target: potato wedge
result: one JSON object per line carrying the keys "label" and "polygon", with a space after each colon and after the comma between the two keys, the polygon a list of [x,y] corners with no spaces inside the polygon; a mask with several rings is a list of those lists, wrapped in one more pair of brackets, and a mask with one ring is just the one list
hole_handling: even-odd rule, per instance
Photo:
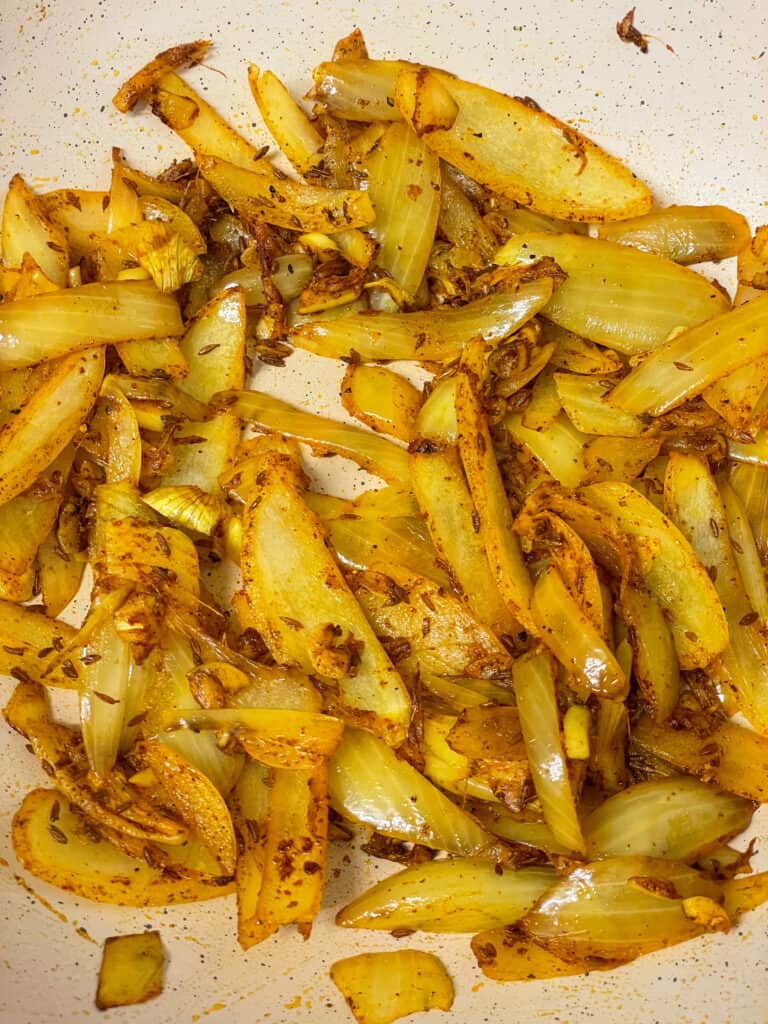
{"label": "potato wedge", "polygon": [[188,145],[192,148],[199,159],[210,157],[231,162],[240,167],[261,171],[272,178],[274,173],[269,161],[263,159],[263,151],[255,148],[237,132],[190,86],[173,72],[169,72],[153,84],[148,96],[152,111]]}
{"label": "potato wedge", "polygon": [[519,540],[513,528],[513,516],[497,462],[492,439],[482,403],[482,389],[485,372],[485,344],[482,339],[474,339],[466,345],[462,354],[455,399],[459,451],[474,505],[474,514],[479,522],[479,531],[496,584],[511,613],[528,632],[537,635],[537,623],[531,611],[533,587],[527,567],[524,562]]}
{"label": "potato wedge", "polygon": [[714,567],[713,584],[724,609],[728,625],[729,643],[708,670],[735,698],[739,709],[759,732],[768,735],[768,644],[764,632],[764,626],[753,610],[736,563],[724,507],[716,482],[705,461],[695,454],[671,452],[665,479],[665,504],[670,515],[692,546],[701,563],[710,569]]}
{"label": "potato wedge", "polygon": [[607,482],[588,486],[582,491],[589,504],[612,518],[629,539],[638,567],[654,597],[668,613],[668,620],[681,668],[688,669],[707,666],[728,644],[728,624],[714,585],[689,544],[678,528],[638,492],[626,484]]}
{"label": "potato wedge", "polygon": [[417,421],[417,437],[410,449],[412,486],[435,546],[444,562],[454,590],[463,596],[476,616],[499,636],[515,635],[520,629],[500,591],[488,561],[484,545],[479,534],[476,512],[458,453],[454,403],[455,385],[448,377],[437,385],[422,408]]}
{"label": "potato wedge", "polygon": [[39,606],[20,606],[9,601],[0,600],[0,672],[18,679],[22,673],[37,681],[46,668],[48,658],[59,647],[63,647],[73,636],[75,631],[69,625],[46,616]]}
{"label": "potato wedge", "polygon": [[66,798],[55,790],[36,789],[28,793],[13,819],[12,832],[14,851],[24,868],[40,879],[78,896],[101,903],[138,907],[159,906],[217,898],[232,892],[233,884],[226,876],[177,876],[129,856],[102,839]]}
{"label": "potato wedge", "polygon": [[451,1010],[455,991],[443,963],[431,953],[413,950],[400,950],[385,953],[367,953],[337,961],[331,966],[331,978],[342,993],[358,1024],[387,1024],[414,1013],[431,1009]]}
{"label": "potato wedge", "polygon": [[579,235],[531,233],[514,236],[495,256],[496,263],[526,266],[545,257],[553,258],[569,277],[545,308],[544,314],[561,326],[590,340],[629,355],[646,353],[662,345],[675,328],[692,327],[728,310],[731,304],[721,290],[693,271],[660,257],[611,242]]}
{"label": "potato wedge", "polygon": [[248,79],[251,91],[264,121],[278,145],[299,173],[306,174],[320,161],[323,139],[309,118],[290,94],[280,79],[271,71],[261,72],[257,66],[251,64],[248,69]]}
{"label": "potato wedge", "polygon": [[137,102],[145,97],[148,91],[170,71],[187,67],[193,67],[204,59],[211,45],[210,40],[199,40],[191,43],[181,44],[168,49],[159,54],[139,71],[130,77],[120,88],[111,101],[120,112],[125,113],[133,109]]}
{"label": "potato wedge", "polygon": [[29,488],[45,468],[51,465],[70,442],[78,429],[88,416],[98,395],[104,371],[104,351],[99,347],[81,352],[76,352],[48,365],[40,383],[22,407],[19,413],[0,429],[0,502],[7,502]]}
{"label": "potato wedge", "polygon": [[516,99],[430,68],[431,75],[418,74],[418,66],[396,61],[339,61],[318,66],[313,73],[317,92],[334,113],[354,119],[393,120],[392,97],[402,115],[413,118],[427,100],[427,90],[434,92],[434,75],[458,107],[458,115],[450,128],[434,128],[424,138],[437,154],[489,188],[546,214],[581,221],[617,220],[643,213],[651,207],[650,191],[623,166],[580,133],[555,118]]}
{"label": "potato wedge", "polygon": [[165,963],[165,956],[159,932],[155,930],[133,934],[110,937],[105,940],[99,972],[96,1000],[96,1007],[101,1010],[142,1003],[161,994],[163,987],[163,975]]}
{"label": "potato wedge", "polygon": [[241,561],[249,621],[258,629],[278,663],[295,665],[324,678],[338,691],[331,706],[338,702],[336,713],[348,720],[357,721],[396,744],[402,740],[410,715],[410,701],[405,687],[350,591],[326,544],[318,521],[303,502],[297,478],[301,471],[297,459],[264,446],[254,462],[256,478],[264,481],[247,492]]}
{"label": "potato wedge", "polygon": [[431,580],[411,573],[396,565],[388,565],[385,572],[347,572],[347,581],[376,633],[390,650],[398,663],[413,660],[421,671],[442,676],[471,675],[487,679],[508,677],[513,663],[507,651],[492,632],[472,615],[464,603]]}
{"label": "potato wedge", "polygon": [[768,803],[768,739],[732,722],[725,721],[710,732],[703,746],[701,737],[689,730],[676,729],[655,723],[649,716],[643,715],[633,723],[631,735],[631,752],[666,767],[668,773],[670,765],[678,772],[684,772],[730,792],[761,803]]}
{"label": "potato wedge", "polygon": [[220,793],[209,779],[173,749],[156,739],[148,739],[142,741],[133,748],[132,758],[139,767],[151,769],[162,788],[165,800],[198,836],[220,864],[224,874],[230,875],[234,874],[237,856],[237,843],[229,811]]}
{"label": "potato wedge", "polygon": [[107,778],[96,783],[90,775],[81,737],[74,730],[50,721],[47,699],[43,687],[26,679],[17,686],[3,712],[9,724],[28,739],[38,760],[53,766],[52,777],[61,793],[95,822],[139,840],[180,845],[186,837],[186,829],[180,822],[152,805],[140,790],[129,783],[122,767],[115,767]]}
{"label": "potato wedge", "polygon": [[269,772],[257,764],[248,764],[239,782],[235,796],[235,814],[244,846],[243,854],[238,858],[237,879],[238,901],[238,939],[244,950],[264,940],[283,925],[295,923],[304,937],[308,937],[322,900],[327,844],[327,813],[328,775],[326,767],[316,767],[310,771],[273,769]]}
{"label": "potato wedge", "polygon": [[0,311],[0,369],[29,366],[41,361],[54,359],[90,347],[134,339],[162,338],[182,334],[182,326],[177,303],[172,297],[161,295],[151,282],[118,282],[109,284],[94,283],[3,305]]}

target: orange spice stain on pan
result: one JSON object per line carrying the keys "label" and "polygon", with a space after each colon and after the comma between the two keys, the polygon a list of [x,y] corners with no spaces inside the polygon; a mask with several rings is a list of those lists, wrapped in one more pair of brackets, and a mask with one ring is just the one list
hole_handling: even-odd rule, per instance
{"label": "orange spice stain on pan", "polygon": [[[34,889],[18,874],[14,874],[14,879],[18,885],[63,923],[67,924],[71,924],[77,935],[89,942],[96,944],[96,942],[83,926],[79,926],[75,921],[70,921],[66,915],[56,909],[53,905]],[[1,858],[2,866],[8,866],[8,862]]]}

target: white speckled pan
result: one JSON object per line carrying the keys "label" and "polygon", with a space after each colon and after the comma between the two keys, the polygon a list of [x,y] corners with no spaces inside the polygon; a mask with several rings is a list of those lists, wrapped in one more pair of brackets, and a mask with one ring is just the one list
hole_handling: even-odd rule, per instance
{"label": "white speckled pan", "polygon": [[[428,3],[230,0],[215,5],[198,0],[50,0],[33,4],[0,0],[0,182],[20,170],[34,187],[107,187],[109,147],[119,144],[137,165],[158,170],[183,150],[151,116],[122,117],[109,103],[117,83],[157,52],[176,42],[213,37],[212,68],[189,73],[221,111],[258,142],[267,140],[245,82],[247,61],[270,67],[301,92],[313,65],[330,54],[334,40],[358,23],[374,55],[424,60],[515,95],[529,95],[624,159],[665,201],[726,203],[744,212],[754,226],[768,219],[768,53],[768,9],[764,0],[638,0],[637,24],[653,36],[647,56],[619,41],[614,27],[631,0],[531,0]],[[350,865],[333,855],[342,875],[328,884],[327,904],[308,943],[289,930],[244,955],[235,942],[232,898],[190,908],[131,912],[76,900],[25,875],[16,864],[8,837],[11,816],[26,790],[42,780],[19,737],[0,730],[0,916],[0,1020],[9,1024],[71,1022],[98,1015],[93,1003],[101,942],[107,935],[158,926],[170,957],[164,995],[143,1007],[106,1012],[103,1020],[151,1024],[211,1021],[316,1024],[349,1019],[341,998],[328,979],[328,965],[342,954],[397,947],[388,935],[343,932],[332,925],[336,907],[388,868],[351,850]],[[414,936],[409,944],[441,954],[456,981],[455,1024],[558,1022],[562,1024],[765,1024],[768,1019],[768,906],[749,915],[729,936],[713,936],[648,957],[614,972],[577,979],[500,986],[483,978],[469,950],[469,938]],[[335,375],[319,363],[298,357],[267,386],[316,406],[334,405]],[[768,848],[768,818],[761,812],[753,833]],[[11,684],[0,683],[4,702]],[[95,943],[77,933],[83,927]]]}

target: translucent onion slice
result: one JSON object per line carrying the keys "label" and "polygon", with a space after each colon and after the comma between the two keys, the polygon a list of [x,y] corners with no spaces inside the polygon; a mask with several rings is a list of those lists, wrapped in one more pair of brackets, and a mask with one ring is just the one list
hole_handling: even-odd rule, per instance
{"label": "translucent onion slice", "polygon": [[729,879],[723,883],[724,903],[725,910],[732,919],[739,919],[745,913],[759,906],[768,901],[768,871],[742,877]]}
{"label": "translucent onion slice", "polygon": [[494,841],[469,815],[453,803],[435,786],[372,734],[347,727],[341,743],[330,762],[329,782],[332,805],[340,812],[351,819],[370,826],[388,836],[408,842],[414,842],[461,856],[469,856],[490,851]]}
{"label": "translucent onion slice", "polygon": [[545,257],[553,258],[568,275],[567,281],[558,289],[545,309],[545,315],[574,333],[626,354],[639,354],[656,348],[664,343],[672,331],[681,326],[691,327],[729,309],[729,301],[718,288],[694,272],[661,257],[610,242],[579,235],[556,234],[517,234],[495,255],[496,263],[525,265]]}
{"label": "translucent onion slice", "polygon": [[405,313],[360,313],[328,320],[317,320],[295,326],[289,333],[289,343],[317,354],[332,358],[349,357],[353,349],[363,361],[409,359],[429,361],[448,361],[457,357],[468,340],[479,335],[489,342],[503,339],[525,323],[548,302],[552,294],[552,279],[543,277],[529,283],[497,292],[454,309],[443,309]]}
{"label": "translucent onion slice", "polygon": [[751,801],[719,790],[689,777],[673,777],[636,784],[611,797],[590,814],[583,826],[590,858],[636,855],[660,857],[692,863],[749,826],[754,807]]}
{"label": "translucent onion slice", "polygon": [[[522,926],[526,934],[555,954],[569,960],[581,960],[587,957],[624,961],[690,939],[710,929],[685,911],[689,898],[702,897],[717,904],[723,897],[720,887],[685,865],[657,858],[638,856],[627,856],[598,861],[577,869],[555,885],[523,920]],[[727,930],[727,919],[720,918],[714,930]]]}
{"label": "translucent onion slice", "polygon": [[729,476],[729,484],[741,499],[761,557],[768,555],[768,470],[760,465],[742,462],[732,465]]}
{"label": "translucent onion slice", "polygon": [[573,678],[570,682],[584,699],[592,694],[605,698],[624,699],[628,691],[628,681],[610,649],[593,623],[581,609],[563,581],[562,577],[554,565],[550,565],[539,577],[534,589],[531,612],[539,636]]}
{"label": "translucent onion slice", "polygon": [[612,390],[608,399],[611,404],[633,413],[650,413],[657,416],[702,393],[711,383],[768,354],[768,294],[727,312],[713,309],[711,321],[691,327],[654,351]]}
{"label": "translucent onion slice", "polygon": [[532,657],[517,660],[513,669],[513,681],[520,721],[533,779],[545,819],[557,841],[574,853],[585,853],[585,845],[576,811],[574,795],[562,743],[552,660],[547,654],[537,654]]}
{"label": "translucent onion slice", "polygon": [[389,126],[365,162],[368,192],[376,217],[372,231],[379,245],[376,261],[400,286],[410,299],[414,296],[422,281],[433,246],[440,208],[441,175],[439,159],[407,124],[397,123]]}
{"label": "translucent onion slice", "polygon": [[751,606],[764,619],[768,620],[768,589],[765,573],[745,507],[740,496],[725,478],[720,478],[718,484],[725,512],[734,557]]}
{"label": "translucent onion slice", "polygon": [[44,203],[26,184],[18,173],[10,181],[4,204],[0,232],[4,267],[20,268],[28,253],[47,278],[60,288],[66,285],[70,259],[69,247],[66,236],[61,228],[48,214]]}
{"label": "translucent onion slice", "polygon": [[422,518],[413,517],[393,517],[379,520],[335,518],[327,524],[328,535],[334,550],[343,564],[356,569],[374,569],[394,563],[418,575],[427,577],[446,587],[451,586]]}
{"label": "translucent onion slice", "polygon": [[674,205],[616,223],[606,223],[598,226],[598,237],[657,254],[684,265],[719,260],[735,256],[751,242],[750,228],[744,217],[731,209],[721,206],[696,206]]}
{"label": "translucent onion slice", "polygon": [[131,650],[118,634],[113,621],[107,620],[95,635],[90,637],[87,647],[83,649],[82,690],[80,700],[80,718],[83,739],[91,768],[97,776],[104,778],[115,764],[122,734],[131,678]]}
{"label": "translucent onion slice", "polygon": [[331,978],[344,996],[358,1024],[387,1024],[411,1014],[432,1009],[451,1010],[454,994],[452,983],[441,961],[431,953],[405,949],[393,952],[367,953],[335,962],[331,968]]}
{"label": "translucent onion slice", "polygon": [[555,480],[569,488],[577,487],[586,480],[587,470],[583,460],[583,449],[588,438],[577,429],[566,416],[561,414],[545,429],[530,429],[523,424],[523,419],[520,413],[508,413],[504,420],[504,424],[513,440],[524,446],[542,464]]}
{"label": "translucent onion slice", "polygon": [[161,294],[150,281],[125,281],[106,283],[92,283],[5,304],[0,309],[0,369],[27,366],[97,345],[111,344],[131,339],[164,338],[181,334],[182,326],[177,301],[171,296]]}
{"label": "translucent onion slice", "polygon": [[240,418],[264,428],[309,444],[316,454],[338,454],[350,459],[369,471],[392,483],[408,483],[410,479],[407,451],[386,439],[368,431],[307,412],[262,392],[254,391],[221,393],[217,401]]}
{"label": "translucent onion slice", "polygon": [[624,437],[633,437],[643,432],[645,425],[640,418],[631,414],[626,414],[604,401],[604,397],[610,390],[610,386],[592,377],[574,374],[556,373],[554,379],[559,398],[566,413],[575,427],[584,433]]}
{"label": "translucent onion slice", "polygon": [[530,910],[536,901],[557,880],[554,868],[532,867],[499,872],[489,861],[455,858],[450,860],[438,860],[411,866],[385,879],[353,900],[337,913],[336,923],[344,927],[389,930],[404,928],[432,932],[468,932],[516,922]]}

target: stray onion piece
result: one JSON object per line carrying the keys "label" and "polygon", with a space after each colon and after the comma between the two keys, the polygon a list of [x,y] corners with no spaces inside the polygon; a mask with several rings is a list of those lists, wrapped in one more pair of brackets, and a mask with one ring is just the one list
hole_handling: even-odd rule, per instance
{"label": "stray onion piece", "polygon": [[[9,184],[0,227],[0,670],[11,678],[3,713],[49,778],[24,797],[10,827],[16,859],[32,875],[87,900],[141,908],[235,896],[237,940],[244,951],[291,926],[307,939],[323,905],[333,844],[352,841],[401,867],[336,911],[341,928],[465,934],[483,973],[501,982],[611,970],[638,956],[730,926],[768,899],[768,887],[739,839],[768,795],[768,232],[726,206],[655,206],[649,189],[614,157],[537,106],[417,63],[372,60],[357,29],[313,72],[314,90],[300,103],[270,69],[250,65],[246,82],[286,164],[235,131],[182,74],[208,58],[208,39],[168,48],[124,82],[112,102],[122,114],[153,114],[188,146],[189,156],[156,177],[130,166],[118,148],[106,154],[103,189],[36,192],[17,174]],[[453,982],[431,953],[403,948],[337,960],[330,974],[360,1024],[381,1024],[453,1002]],[[99,1009],[138,1003],[161,993],[165,954],[156,931],[108,939],[96,994]],[[339,371],[338,402],[303,408],[286,360]],[[693,265],[736,257],[738,290],[732,298]],[[57,722],[50,698],[52,689],[70,689],[80,724]],[[353,498],[324,470],[326,460],[361,477]]]}

